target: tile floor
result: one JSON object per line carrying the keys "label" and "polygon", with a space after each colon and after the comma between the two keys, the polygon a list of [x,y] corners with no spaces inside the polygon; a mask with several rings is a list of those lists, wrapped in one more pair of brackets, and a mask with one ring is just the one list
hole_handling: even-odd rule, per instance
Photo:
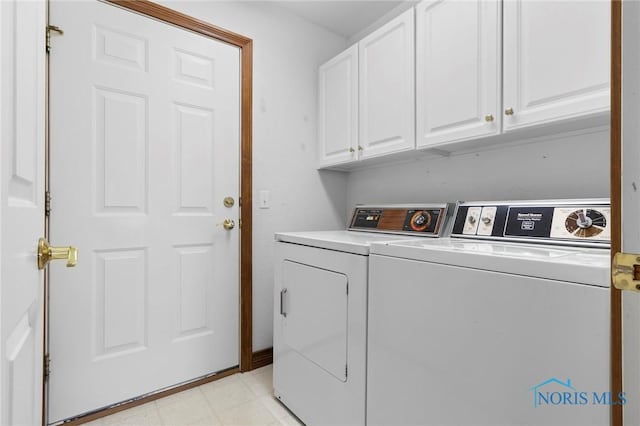
{"label": "tile floor", "polygon": [[223,425],[246,426],[258,426],[275,425],[298,426],[302,424],[282,405],[273,397],[272,380],[272,365],[245,373],[240,373],[173,395],[87,423],[91,426],[188,426],[219,426]]}

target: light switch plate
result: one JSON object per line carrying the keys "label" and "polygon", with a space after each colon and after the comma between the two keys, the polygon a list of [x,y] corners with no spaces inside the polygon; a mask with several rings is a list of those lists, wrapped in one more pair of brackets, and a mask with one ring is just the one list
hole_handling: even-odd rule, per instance
{"label": "light switch plate", "polygon": [[269,209],[270,207],[269,197],[270,195],[268,190],[260,190],[259,193],[259,208],[262,209]]}

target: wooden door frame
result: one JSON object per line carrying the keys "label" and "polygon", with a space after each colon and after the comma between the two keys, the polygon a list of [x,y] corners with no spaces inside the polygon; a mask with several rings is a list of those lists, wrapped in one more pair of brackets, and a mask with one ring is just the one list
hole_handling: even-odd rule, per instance
{"label": "wooden door frame", "polygon": [[[611,255],[621,251],[622,247],[621,221],[622,215],[621,181],[622,177],[621,159],[622,109],[622,0],[611,0],[611,96],[610,107],[611,113],[610,136],[610,176],[611,228]],[[621,291],[616,289],[611,281],[610,292],[611,343],[611,395],[617,395],[623,391],[622,351],[622,298]],[[623,426],[623,405],[611,405],[611,426]]]}
{"label": "wooden door frame", "polygon": [[106,2],[145,16],[230,44],[239,48],[241,53],[241,159],[240,170],[241,176],[240,201],[240,300],[240,371],[248,371],[253,368],[252,331],[252,101],[253,43],[252,39],[246,37],[208,23],[147,0],[102,0]]}

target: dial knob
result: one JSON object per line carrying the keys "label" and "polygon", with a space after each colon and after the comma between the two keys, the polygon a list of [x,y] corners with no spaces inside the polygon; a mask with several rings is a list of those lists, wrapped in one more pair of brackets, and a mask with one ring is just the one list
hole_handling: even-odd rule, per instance
{"label": "dial knob", "polygon": [[491,223],[492,219],[489,217],[486,216],[482,218],[482,222],[486,225],[489,225]]}
{"label": "dial knob", "polygon": [[593,222],[591,218],[586,214],[586,209],[581,211],[580,210],[577,214],[577,218],[576,223],[577,224],[579,228],[586,229],[591,227]]}
{"label": "dial knob", "polygon": [[412,216],[410,222],[410,226],[412,230],[422,232],[428,228],[431,223],[432,218],[430,213],[427,211],[416,211]]}
{"label": "dial knob", "polygon": [[469,216],[468,218],[468,222],[471,224],[475,224],[476,222],[476,218],[473,216]]}
{"label": "dial knob", "polygon": [[568,215],[565,221],[565,225],[566,231],[575,237],[580,238],[592,238],[601,233],[607,228],[607,221],[603,213],[594,209],[590,209],[586,208],[577,210]]}

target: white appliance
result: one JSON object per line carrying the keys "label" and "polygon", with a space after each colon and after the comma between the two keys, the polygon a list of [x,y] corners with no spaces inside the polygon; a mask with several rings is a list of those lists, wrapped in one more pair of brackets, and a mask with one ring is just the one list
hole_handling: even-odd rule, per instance
{"label": "white appliance", "polygon": [[348,230],[286,233],[275,234],[274,352],[273,381],[275,396],[307,425],[365,425],[367,297],[369,245],[373,242],[416,239],[420,236],[438,237],[445,232],[447,216],[452,212],[448,204],[402,206],[360,206],[355,209]]}
{"label": "white appliance", "polygon": [[610,404],[624,404],[624,395],[610,395],[609,352],[609,239],[610,208],[607,200],[571,200],[546,202],[462,203],[457,206],[451,237],[434,241],[413,241],[371,244],[368,322],[367,425],[546,426],[608,425]]}

